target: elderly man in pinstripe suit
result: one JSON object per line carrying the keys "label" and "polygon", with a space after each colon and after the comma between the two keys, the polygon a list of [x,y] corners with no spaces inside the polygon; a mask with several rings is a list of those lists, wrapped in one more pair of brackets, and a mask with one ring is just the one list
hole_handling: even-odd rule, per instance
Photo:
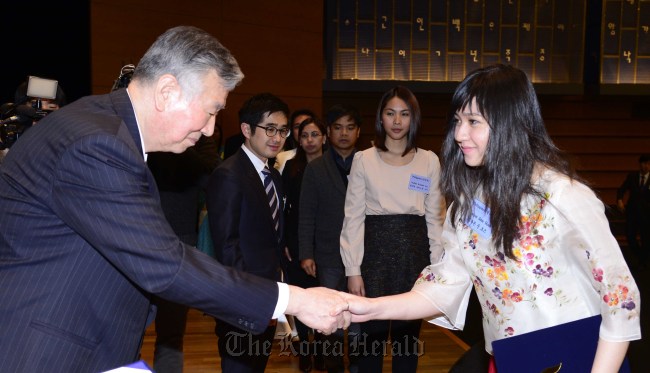
{"label": "elderly man in pinstripe suit", "polygon": [[0,372],[99,372],[137,360],[144,329],[153,316],[150,306],[151,294],[196,308],[246,330],[259,333],[268,326],[269,320],[283,313],[294,314],[312,326],[330,333],[350,323],[346,303],[338,294],[325,289],[300,289],[225,268],[213,259],[182,243],[168,225],[161,209],[155,184],[145,162],[147,153],[157,151],[181,152],[196,143],[200,136],[212,134],[217,113],[224,107],[227,95],[243,77],[237,63],[228,50],[204,31],[191,27],[175,27],[160,36],[139,62],[129,87],[104,95],[83,98],[48,116],[16,142],[0,167]]}

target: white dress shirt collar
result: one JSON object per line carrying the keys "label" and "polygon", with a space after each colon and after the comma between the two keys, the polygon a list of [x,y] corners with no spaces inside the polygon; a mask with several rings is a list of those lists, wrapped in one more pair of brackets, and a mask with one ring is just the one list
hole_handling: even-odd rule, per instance
{"label": "white dress shirt collar", "polygon": [[244,145],[246,144],[242,144],[241,148],[242,148],[253,164],[256,170],[262,181],[263,183],[265,177],[262,173],[262,170],[266,167],[268,167],[268,163],[264,162],[260,159],[249,149]]}

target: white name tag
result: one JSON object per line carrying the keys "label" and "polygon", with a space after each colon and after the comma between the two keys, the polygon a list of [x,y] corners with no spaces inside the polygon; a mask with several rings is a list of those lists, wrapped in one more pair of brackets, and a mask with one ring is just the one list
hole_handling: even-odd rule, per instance
{"label": "white name tag", "polygon": [[473,203],[472,213],[468,220],[465,223],[482,237],[485,238],[490,238],[491,236],[490,213],[490,209],[486,207],[483,203],[475,199]]}
{"label": "white name tag", "polygon": [[428,193],[430,189],[431,183],[431,179],[427,177],[412,174],[410,178],[408,189],[419,192]]}

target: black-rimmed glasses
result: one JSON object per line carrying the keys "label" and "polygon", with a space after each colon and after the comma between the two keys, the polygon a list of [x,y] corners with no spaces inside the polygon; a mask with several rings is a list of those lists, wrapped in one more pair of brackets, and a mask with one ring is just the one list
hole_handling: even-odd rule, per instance
{"label": "black-rimmed glasses", "polygon": [[285,127],[281,129],[277,129],[279,128],[273,126],[269,126],[253,125],[255,127],[261,128],[265,130],[266,135],[269,137],[274,137],[278,132],[282,138],[287,138],[288,136],[291,131],[290,129]]}

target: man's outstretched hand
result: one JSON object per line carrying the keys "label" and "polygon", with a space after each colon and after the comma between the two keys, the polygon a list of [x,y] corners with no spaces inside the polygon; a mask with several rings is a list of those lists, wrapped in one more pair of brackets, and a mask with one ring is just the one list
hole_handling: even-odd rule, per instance
{"label": "man's outstretched hand", "polygon": [[288,306],[285,312],[297,317],[306,325],[319,331],[326,335],[334,333],[338,329],[349,327],[350,319],[349,306],[343,294],[331,289],[320,287],[304,289],[294,286],[290,286],[290,294]]}

